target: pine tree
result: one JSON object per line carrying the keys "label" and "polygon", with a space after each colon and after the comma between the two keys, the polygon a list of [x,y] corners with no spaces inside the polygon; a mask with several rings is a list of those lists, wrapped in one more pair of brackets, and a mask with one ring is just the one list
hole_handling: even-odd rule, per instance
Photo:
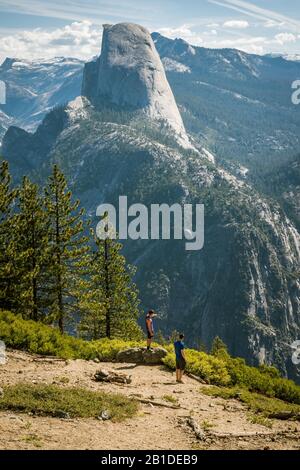
{"label": "pine tree", "polygon": [[72,319],[78,311],[78,303],[79,293],[84,281],[82,277],[86,266],[87,260],[86,258],[89,248],[87,244],[88,239],[84,234],[84,226],[82,218],[84,213],[84,209],[79,209],[79,201],[72,203],[72,193],[68,190],[66,180],[63,174],[59,169],[57,165],[54,165],[52,174],[49,179],[49,182],[45,190],[45,203],[47,215],[50,221],[49,237],[50,247],[50,265],[48,270],[51,281],[49,285],[49,297],[51,300],[51,313],[54,320],[58,322],[59,329],[63,334],[66,321]]}
{"label": "pine tree", "polygon": [[15,289],[18,282],[18,274],[16,266],[16,261],[18,254],[15,241],[16,227],[16,219],[13,211],[13,207],[17,194],[17,190],[11,188],[11,175],[10,177],[8,162],[2,161],[0,165],[0,309],[14,310],[18,301]]}
{"label": "pine tree", "polygon": [[39,194],[39,190],[37,185],[30,182],[30,180],[25,176],[19,191],[19,212],[17,218],[17,245],[19,256],[18,262],[20,274],[20,281],[18,285],[20,304],[20,313],[36,321],[46,319],[47,308],[49,301],[47,293],[47,268],[49,253],[49,225],[43,199]]}
{"label": "pine tree", "polygon": [[141,331],[137,323],[139,313],[138,309],[139,303],[137,289],[132,279],[135,273],[135,269],[131,266],[127,265],[125,257],[120,253],[122,246],[118,241],[108,238],[104,240],[96,238],[94,234],[96,249],[91,258],[91,271],[89,279],[89,286],[82,298],[85,313],[82,318],[80,328],[82,332],[94,339],[98,339],[102,337],[112,338],[137,339],[141,338]]}
{"label": "pine tree", "polygon": [[219,336],[216,336],[213,341],[212,344],[211,350],[211,354],[215,356],[219,356],[221,354],[228,354],[227,351],[227,347],[226,345]]}

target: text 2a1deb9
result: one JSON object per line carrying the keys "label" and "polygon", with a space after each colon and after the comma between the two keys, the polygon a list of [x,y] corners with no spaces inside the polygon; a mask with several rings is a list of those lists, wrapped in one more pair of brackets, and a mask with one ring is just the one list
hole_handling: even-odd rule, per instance
{"label": "text 2a1deb9", "polygon": [[166,453],[160,454],[154,454],[156,453],[148,454],[146,453],[141,455],[123,456],[116,456],[111,454],[102,457],[100,461],[101,465],[123,465],[129,468],[133,468],[136,464],[141,463],[148,465],[196,465],[198,462],[198,456],[194,454],[184,453],[186,454],[170,454]]}

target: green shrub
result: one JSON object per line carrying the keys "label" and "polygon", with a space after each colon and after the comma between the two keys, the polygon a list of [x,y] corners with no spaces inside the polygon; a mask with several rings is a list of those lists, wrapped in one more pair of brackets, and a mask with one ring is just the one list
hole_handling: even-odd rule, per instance
{"label": "green shrub", "polygon": [[276,413],[288,412],[298,414],[300,413],[300,406],[296,404],[291,404],[277,398],[273,398],[249,391],[242,387],[237,386],[229,388],[227,387],[217,387],[202,387],[200,391],[204,394],[211,396],[222,398],[226,400],[231,399],[237,399],[247,405],[252,412],[257,413],[262,413],[266,417]]}
{"label": "green shrub", "polygon": [[256,392],[270,397],[274,397],[292,403],[300,404],[300,387],[296,385],[293,381],[285,379],[280,377],[279,371],[273,367],[262,366],[257,368],[248,366],[242,358],[229,358],[227,361],[227,368],[231,378],[231,386],[240,385],[252,392]]}
{"label": "green shrub", "polygon": [[58,356],[67,359],[75,359],[80,358],[88,360],[97,358],[103,361],[111,361],[115,360],[118,352],[127,348],[141,345],[142,343],[132,341],[128,342],[119,339],[111,340],[105,338],[97,341],[87,341],[67,335],[61,335],[57,329],[46,325],[29,320],[25,320],[18,316],[8,312],[0,312],[0,337],[5,343],[7,347],[25,350],[29,352],[37,354]]}

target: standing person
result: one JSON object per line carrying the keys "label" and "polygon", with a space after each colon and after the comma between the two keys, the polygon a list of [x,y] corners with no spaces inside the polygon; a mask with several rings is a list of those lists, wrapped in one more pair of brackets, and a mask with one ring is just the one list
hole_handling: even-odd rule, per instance
{"label": "standing person", "polygon": [[154,336],[154,332],[153,319],[155,315],[153,310],[149,310],[146,316],[146,321],[147,339],[147,350],[150,350],[152,341]]}
{"label": "standing person", "polygon": [[182,378],[186,365],[186,360],[184,348],[185,348],[184,343],[184,335],[180,334],[178,339],[174,344],[175,353],[176,357],[176,382],[179,383],[183,383]]}

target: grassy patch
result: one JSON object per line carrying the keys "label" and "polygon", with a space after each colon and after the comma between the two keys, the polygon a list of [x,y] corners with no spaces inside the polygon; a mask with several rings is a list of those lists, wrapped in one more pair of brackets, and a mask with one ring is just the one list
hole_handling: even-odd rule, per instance
{"label": "grassy patch", "polygon": [[64,384],[68,384],[70,380],[68,377],[67,377],[61,376],[63,377],[57,377],[59,378],[55,380],[58,380],[59,383]]}
{"label": "grassy patch", "polygon": [[171,395],[165,395],[161,398],[166,401],[173,404],[178,404],[178,399],[175,397]]}
{"label": "grassy patch", "polygon": [[208,431],[214,427],[214,425],[208,421],[206,420],[205,420],[201,422],[201,427],[203,430],[204,431]]}
{"label": "grassy patch", "polygon": [[36,415],[46,415],[54,417],[59,416],[63,413],[67,413],[72,418],[79,417],[83,418],[94,417],[98,417],[102,411],[106,410],[110,413],[112,420],[117,421],[132,417],[136,414],[138,407],[137,402],[124,396],[116,394],[108,394],[100,392],[95,392],[78,388],[63,388],[53,385],[42,385],[18,384],[16,385],[4,387],[4,395],[0,400],[0,410],[12,410],[17,412],[32,413]]}
{"label": "grassy patch", "polygon": [[272,429],[273,425],[273,422],[269,419],[260,414],[249,414],[248,419],[249,422],[253,424],[256,424]]}
{"label": "grassy patch", "polygon": [[41,448],[42,446],[42,442],[40,438],[37,434],[28,434],[22,438],[25,442],[30,444],[37,448]]}
{"label": "grassy patch", "polygon": [[259,413],[266,418],[275,413],[285,412],[300,413],[300,406],[296,404],[291,404],[273,397],[268,397],[261,394],[255,393],[239,387],[227,388],[216,387],[214,386],[209,388],[205,387],[201,388],[201,392],[207,395],[227,399],[236,399],[247,405],[249,409],[255,413]]}

